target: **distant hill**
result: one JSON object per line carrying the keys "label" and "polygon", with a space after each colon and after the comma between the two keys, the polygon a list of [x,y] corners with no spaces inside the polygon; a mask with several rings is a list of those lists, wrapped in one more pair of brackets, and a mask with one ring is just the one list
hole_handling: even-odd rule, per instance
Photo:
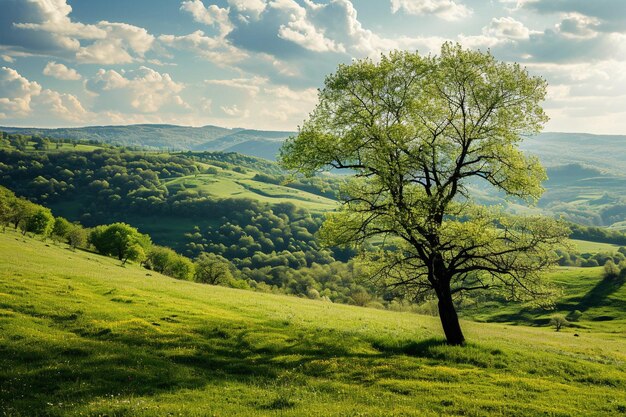
{"label": "distant hill", "polygon": [[[199,151],[230,151],[275,161],[279,148],[284,140],[296,132],[282,131],[266,131],[237,128],[231,129],[214,126],[193,127],[159,124],[141,124],[122,126],[96,126],[76,128],[58,128],[54,129],[32,128],[0,127],[0,131],[30,135],[48,136],[54,138],[85,139],[126,146],[140,146],[155,149],[190,150]],[[598,135],[579,133],[566,133],[546,132],[526,139],[521,146],[525,151],[538,155],[543,164],[549,167],[568,164],[580,164],[592,166],[601,171],[612,171],[619,174],[623,173],[625,166],[623,158],[626,153],[626,135]]]}
{"label": "distant hill", "polygon": [[62,139],[91,140],[118,145],[156,149],[207,151],[232,151],[273,160],[283,140],[294,132],[249,130],[239,128],[231,129],[214,126],[192,127],[156,124],[143,124],[141,125],[115,126],[96,126],[77,128],[58,128],[54,129],[32,128],[0,127],[0,131],[29,135],[36,135]]}
{"label": "distant hill", "polygon": [[546,132],[535,136],[527,138],[521,145],[522,149],[539,157],[544,165],[551,166],[570,164],[579,164],[588,165],[602,171],[612,171],[618,174],[623,174],[626,167],[624,160],[626,153],[626,135],[599,135],[580,133],[564,133]]}

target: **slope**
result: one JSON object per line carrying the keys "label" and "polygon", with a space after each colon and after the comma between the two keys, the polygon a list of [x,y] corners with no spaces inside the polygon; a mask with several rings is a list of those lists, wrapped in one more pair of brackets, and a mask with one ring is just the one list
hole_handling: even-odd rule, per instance
{"label": "slope", "polygon": [[8,416],[136,415],[141,416],[174,415],[193,416],[216,415],[386,415],[513,415],[522,416],[615,415],[626,413],[626,340],[613,334],[587,332],[576,338],[569,332],[556,333],[545,328],[514,327],[463,322],[471,344],[465,348],[442,346],[438,321],[430,317],[338,305],[289,297],[240,291],[173,280],[130,265],[123,269],[116,261],[9,233],[0,233],[0,409]]}

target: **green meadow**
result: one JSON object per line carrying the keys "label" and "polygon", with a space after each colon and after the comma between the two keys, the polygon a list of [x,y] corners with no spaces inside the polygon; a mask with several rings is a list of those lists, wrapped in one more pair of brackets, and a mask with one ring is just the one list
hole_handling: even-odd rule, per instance
{"label": "green meadow", "polygon": [[[626,345],[623,304],[599,305],[618,318],[612,321],[594,321],[590,306],[578,325],[556,332],[549,327],[462,321],[470,345],[464,347],[445,346],[438,318],[408,313],[355,307],[299,298],[231,289],[175,280],[133,265],[120,266],[119,261],[8,231],[0,235],[0,416],[19,416],[411,416],[589,416],[626,414]],[[601,282],[601,274],[593,268],[554,273],[552,279],[576,283],[565,289],[564,304],[588,293]],[[620,294],[621,288],[609,294],[591,293],[587,302]]]}

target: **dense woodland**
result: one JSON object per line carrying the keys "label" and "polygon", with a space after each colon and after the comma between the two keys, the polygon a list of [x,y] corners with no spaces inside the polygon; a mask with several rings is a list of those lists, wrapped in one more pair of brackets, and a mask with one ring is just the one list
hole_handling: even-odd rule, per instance
{"label": "dense woodland", "polygon": [[[68,235],[62,235],[69,245],[97,249],[94,232],[105,226],[148,215],[158,223],[188,219],[191,225],[177,235],[152,235],[149,243],[138,245],[145,254],[137,258],[149,268],[185,279],[194,278],[191,272],[170,272],[162,259],[178,260],[181,265],[199,259],[216,261],[225,278],[201,279],[205,282],[252,288],[260,291],[281,292],[345,303],[396,306],[402,302],[395,293],[378,293],[353,263],[354,250],[322,247],[316,236],[323,220],[323,214],[309,211],[290,202],[271,204],[248,198],[219,198],[205,191],[181,186],[166,186],[166,182],[173,178],[205,174],[218,176],[230,171],[254,173],[254,180],[263,183],[278,184],[326,197],[337,197],[343,180],[337,176],[294,177],[287,174],[273,162],[233,153],[203,152],[162,153],[99,145],[95,142],[61,141],[38,137],[3,134],[0,152],[0,184],[31,201],[53,209],[54,214],[68,218],[73,230],[74,245]],[[574,250],[559,250],[559,265],[588,267],[603,265],[609,260],[616,265],[623,264],[626,248],[612,253],[579,253]],[[572,238],[626,246],[626,235],[620,232],[572,224]],[[92,145],[89,149],[78,150],[79,145]],[[54,223],[48,234],[55,237]]]}

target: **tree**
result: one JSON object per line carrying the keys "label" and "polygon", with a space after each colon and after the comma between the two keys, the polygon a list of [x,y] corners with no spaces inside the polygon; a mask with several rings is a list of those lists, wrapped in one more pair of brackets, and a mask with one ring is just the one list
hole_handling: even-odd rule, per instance
{"label": "tree", "polygon": [[438,310],[447,342],[454,345],[465,344],[452,298],[466,291],[479,290],[503,291],[511,299],[544,296],[548,293],[539,273],[557,261],[552,248],[568,236],[568,229],[557,221],[540,217],[515,217],[507,215],[497,207],[482,207],[472,201],[471,182],[486,182],[510,197],[533,204],[542,193],[541,181],[547,177],[537,158],[522,153],[517,147],[524,135],[538,132],[547,119],[540,105],[546,94],[546,84],[543,79],[531,76],[518,65],[498,62],[488,53],[472,51],[448,43],[443,45],[439,56],[422,57],[416,53],[393,52],[376,62],[367,59],[340,66],[336,73],[328,76],[319,95],[319,103],[295,136],[288,139],[281,149],[280,160],[284,167],[310,176],[323,169],[347,170],[354,175],[339,195],[343,203],[340,211],[327,216],[319,235],[327,245],[366,245],[374,236],[383,239],[377,250],[360,252],[376,282],[413,300],[423,299],[434,292],[438,299]]}
{"label": "tree", "polygon": [[69,232],[67,236],[67,241],[73,250],[74,249],[85,246],[88,240],[88,233],[84,228],[79,225],[73,225]]}
{"label": "tree", "polygon": [[128,260],[135,260],[135,256],[142,255],[133,247],[138,244],[144,251],[149,248],[151,244],[149,236],[139,233],[137,229],[125,223],[114,223],[109,225],[98,226],[91,231],[89,239],[99,253],[109,256],[114,256],[124,263]]}
{"label": "tree", "polygon": [[3,229],[11,222],[14,216],[14,212],[17,198],[13,192],[8,189],[4,187],[0,186],[0,224],[2,224]]}
{"label": "tree", "polygon": [[568,326],[569,324],[568,320],[562,315],[554,315],[550,320],[550,324],[554,327],[556,332],[558,332],[563,328]]}
{"label": "tree", "polygon": [[52,231],[52,235],[61,239],[67,239],[68,235],[72,229],[73,225],[69,221],[64,218],[60,217],[55,217],[54,223]]}
{"label": "tree", "polygon": [[179,254],[167,247],[153,246],[147,255],[147,266],[157,272],[179,279],[190,280],[194,275],[194,263],[189,259]]}
{"label": "tree", "polygon": [[222,256],[211,253],[203,252],[195,259],[195,274],[194,278],[196,282],[205,283],[215,285],[226,283],[232,280],[233,276],[231,270],[230,262]]}
{"label": "tree", "polygon": [[54,226],[54,218],[49,209],[39,207],[28,217],[24,225],[24,232],[29,232],[41,235],[45,238],[51,233]]}

